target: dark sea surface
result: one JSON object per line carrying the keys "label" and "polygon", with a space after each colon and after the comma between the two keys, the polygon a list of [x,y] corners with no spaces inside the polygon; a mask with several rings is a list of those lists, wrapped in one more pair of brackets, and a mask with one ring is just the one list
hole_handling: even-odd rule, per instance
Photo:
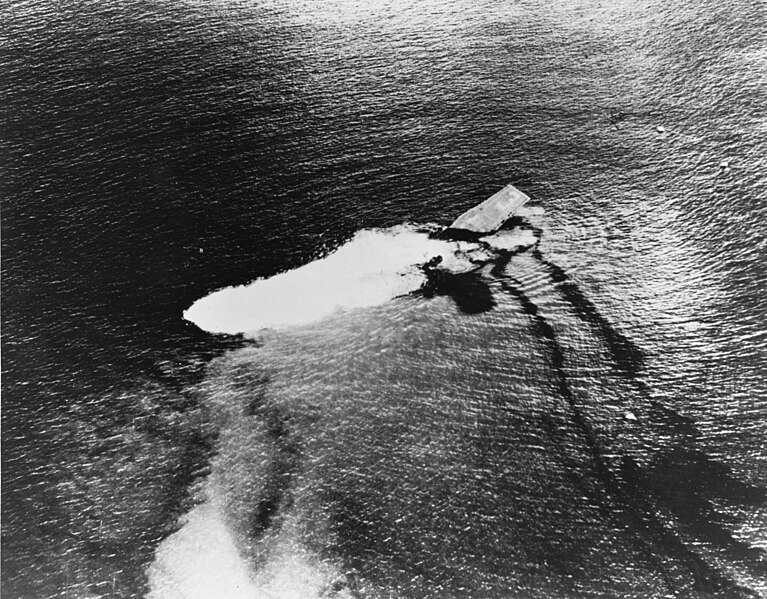
{"label": "dark sea surface", "polygon": [[[2,596],[9,598],[181,597],[546,598],[767,597],[767,335],[765,331],[767,196],[767,9],[762,1],[482,1],[44,1],[0,5],[0,196],[2,200]],[[445,224],[509,182],[531,195],[533,210],[514,224],[535,231],[537,244],[433,290],[250,339],[207,334],[181,318],[190,303],[216,289],[272,275],[323,257],[364,229]],[[334,291],[316,285],[302,291],[309,297]]]}

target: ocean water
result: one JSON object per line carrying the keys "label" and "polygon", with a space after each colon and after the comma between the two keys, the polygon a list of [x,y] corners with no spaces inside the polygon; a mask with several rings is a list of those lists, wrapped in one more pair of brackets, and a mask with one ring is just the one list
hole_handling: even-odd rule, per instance
{"label": "ocean water", "polygon": [[[765,334],[766,78],[765,8],[763,2],[431,1],[51,1],[8,2],[0,8],[2,271],[2,595],[11,598],[359,597],[389,598],[767,597],[767,339]],[[479,268],[424,284],[419,263],[436,251],[430,232],[510,182],[532,197],[530,205],[504,234],[527,242],[494,252]],[[219,312],[229,334],[212,333],[189,309],[214,291],[250,283],[261,296],[247,306]]]}

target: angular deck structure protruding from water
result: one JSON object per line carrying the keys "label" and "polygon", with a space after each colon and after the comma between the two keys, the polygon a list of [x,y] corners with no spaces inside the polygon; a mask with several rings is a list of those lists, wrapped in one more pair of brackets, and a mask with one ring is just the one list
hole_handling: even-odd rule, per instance
{"label": "angular deck structure protruding from water", "polygon": [[457,229],[480,233],[494,233],[522,206],[528,201],[529,197],[511,185],[507,186],[480,204],[469,210],[460,216],[450,225],[450,229]]}

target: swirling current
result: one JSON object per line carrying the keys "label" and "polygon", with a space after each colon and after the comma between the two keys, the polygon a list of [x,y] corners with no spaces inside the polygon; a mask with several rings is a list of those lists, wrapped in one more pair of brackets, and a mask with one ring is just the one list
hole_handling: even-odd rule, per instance
{"label": "swirling current", "polygon": [[[491,0],[323,2],[150,0],[57,2],[34,0],[0,7],[2,260],[2,587],[3,597],[296,598],[328,597],[401,598],[767,597],[767,337],[764,331],[767,183],[765,179],[765,6],[759,2],[502,2]],[[470,241],[440,246],[433,233],[509,182],[531,196],[531,202],[472,269],[450,269],[472,249]],[[247,284],[255,291],[247,306],[216,316],[227,334],[209,333],[189,308],[211,293]],[[447,267],[436,272],[420,268],[437,247]]]}

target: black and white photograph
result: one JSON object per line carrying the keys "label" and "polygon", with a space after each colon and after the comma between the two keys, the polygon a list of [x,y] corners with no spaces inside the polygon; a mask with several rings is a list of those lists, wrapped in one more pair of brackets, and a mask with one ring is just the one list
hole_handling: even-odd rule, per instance
{"label": "black and white photograph", "polygon": [[1,594],[4,599],[767,599],[767,4],[760,0],[0,0],[1,474]]}

